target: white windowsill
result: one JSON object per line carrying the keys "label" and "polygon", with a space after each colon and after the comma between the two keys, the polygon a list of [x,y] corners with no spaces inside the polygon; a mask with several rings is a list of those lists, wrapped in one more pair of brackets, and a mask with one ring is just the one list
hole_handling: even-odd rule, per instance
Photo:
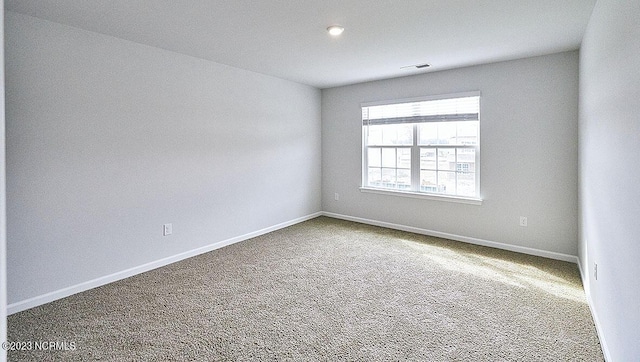
{"label": "white windowsill", "polygon": [[387,189],[382,189],[367,187],[360,187],[360,192],[379,194],[412,198],[425,199],[437,201],[450,202],[468,204],[477,205],[481,205],[483,200],[479,198],[462,197],[458,196],[443,195],[422,193],[406,191],[391,190]]}

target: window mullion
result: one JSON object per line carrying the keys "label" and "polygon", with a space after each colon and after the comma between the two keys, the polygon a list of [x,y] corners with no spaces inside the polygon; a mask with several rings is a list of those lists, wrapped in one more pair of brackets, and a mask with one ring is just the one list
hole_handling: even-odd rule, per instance
{"label": "window mullion", "polygon": [[419,137],[418,132],[418,125],[414,123],[413,128],[413,143],[411,149],[411,190],[417,193],[420,189],[420,149],[418,145],[418,141]]}
{"label": "window mullion", "polygon": [[458,152],[458,148],[456,148],[454,149],[455,159],[455,167],[454,165],[455,173],[455,179],[454,177],[455,184],[455,188],[454,188],[456,196],[458,193]]}
{"label": "window mullion", "polygon": [[439,170],[440,158],[440,152],[438,148],[435,148],[435,152],[436,160],[435,165],[436,185],[436,189],[439,194],[440,191],[440,183],[439,178],[440,174]]}

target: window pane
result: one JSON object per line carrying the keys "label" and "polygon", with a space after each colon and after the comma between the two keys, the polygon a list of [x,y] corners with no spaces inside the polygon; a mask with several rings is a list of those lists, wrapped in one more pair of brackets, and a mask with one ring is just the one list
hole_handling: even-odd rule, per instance
{"label": "window pane", "polygon": [[423,145],[434,144],[438,144],[437,133],[437,123],[422,123],[418,124],[419,144]]}
{"label": "window pane", "polygon": [[409,170],[402,169],[398,169],[397,174],[397,178],[398,188],[401,189],[411,189],[411,171]]}
{"label": "window pane", "polygon": [[444,171],[438,171],[438,182],[439,188],[442,193],[454,195],[456,194],[456,172]]}
{"label": "window pane", "polygon": [[381,145],[382,143],[382,127],[384,126],[368,126],[365,131],[366,133],[367,131],[367,144],[370,145]]}
{"label": "window pane", "polygon": [[395,168],[396,166],[396,149],[394,148],[385,148],[383,149],[382,150],[382,167]]}
{"label": "window pane", "polygon": [[412,145],[413,141],[413,124],[391,124],[389,125],[376,125],[368,126],[367,143],[369,145]]}
{"label": "window pane", "polygon": [[420,191],[425,192],[438,192],[436,171],[420,171]]}
{"label": "window pane", "polygon": [[411,167],[411,149],[409,148],[398,148],[397,151],[397,167],[400,168],[410,169]]}
{"label": "window pane", "polygon": [[373,167],[373,166],[378,167],[382,166],[381,165],[381,149],[379,148],[368,148],[368,166]]}
{"label": "window pane", "polygon": [[478,144],[478,132],[479,122],[475,121],[468,121],[464,122],[457,122],[457,133],[456,144],[465,145],[474,145]]}
{"label": "window pane", "polygon": [[382,171],[382,182],[381,186],[384,187],[391,188],[395,188],[396,186],[396,169],[383,168]]}
{"label": "window pane", "polygon": [[437,144],[455,144],[456,140],[456,122],[438,122],[437,125],[438,130],[437,133]]}
{"label": "window pane", "polygon": [[458,144],[463,145],[473,145],[478,144],[478,133],[479,121],[459,121],[457,122],[434,122],[418,124],[419,144],[423,145],[436,144],[449,144],[454,145]]}
{"label": "window pane", "polygon": [[380,168],[369,168],[368,171],[368,185],[371,186],[380,187],[381,185],[381,172]]}
{"label": "window pane", "polygon": [[384,145],[411,145],[413,142],[413,124],[393,124],[391,125],[384,125],[379,127],[383,127],[383,139],[382,141]]}
{"label": "window pane", "polygon": [[457,194],[463,196],[476,196],[475,185],[475,174],[470,172],[466,173],[457,173]]}
{"label": "window pane", "polygon": [[476,157],[475,153],[475,149],[465,148],[458,148],[457,151],[457,162],[460,164],[468,164],[468,171],[473,172],[475,172],[475,161]]}
{"label": "window pane", "polygon": [[436,170],[436,148],[420,148],[420,169]]}
{"label": "window pane", "polygon": [[455,149],[443,148],[438,148],[437,151],[438,166],[438,170],[447,170],[456,171],[456,156]]}

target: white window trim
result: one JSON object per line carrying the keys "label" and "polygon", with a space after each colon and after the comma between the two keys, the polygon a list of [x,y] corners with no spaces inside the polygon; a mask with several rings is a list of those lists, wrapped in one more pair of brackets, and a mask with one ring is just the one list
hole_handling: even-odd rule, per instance
{"label": "white window trim", "polygon": [[384,189],[362,186],[364,187],[360,187],[360,191],[364,193],[368,193],[386,195],[405,197],[409,198],[424,199],[438,201],[477,205],[482,205],[483,199],[479,198],[464,197],[460,196],[419,192],[404,191],[389,189]]}
{"label": "white window trim", "polygon": [[[386,189],[365,186],[367,183],[366,175],[368,162],[367,163],[366,141],[364,132],[362,132],[362,140],[361,144],[362,152],[362,156],[361,185],[360,190],[361,192],[405,197],[466,204],[481,205],[483,200],[481,196],[477,197],[469,197],[454,195],[441,194],[402,190]],[[360,109],[365,107],[414,102],[427,101],[454,98],[475,97],[473,96],[481,97],[480,91],[465,92],[428,96],[369,102],[360,103]],[[476,189],[481,192],[480,183],[481,178],[480,171],[480,158],[481,152],[479,152],[481,127],[478,131],[478,143],[476,147]],[[417,147],[418,151],[421,145],[417,145],[417,134],[414,129],[413,135],[414,139],[412,150]],[[413,162],[419,162],[419,157],[415,157],[412,152],[412,170],[414,166]],[[480,97],[480,108],[482,108],[482,103]],[[413,185],[415,180],[411,180]]]}

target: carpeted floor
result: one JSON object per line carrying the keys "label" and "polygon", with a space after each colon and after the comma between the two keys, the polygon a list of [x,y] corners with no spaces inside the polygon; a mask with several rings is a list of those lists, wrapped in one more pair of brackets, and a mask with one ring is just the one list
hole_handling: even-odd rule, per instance
{"label": "carpeted floor", "polygon": [[568,263],[328,218],[321,217],[10,316],[8,322],[8,341],[58,342],[58,346],[47,351],[8,351],[10,361],[78,360],[133,361],[245,361],[250,360],[347,361],[604,361],[576,265]]}

